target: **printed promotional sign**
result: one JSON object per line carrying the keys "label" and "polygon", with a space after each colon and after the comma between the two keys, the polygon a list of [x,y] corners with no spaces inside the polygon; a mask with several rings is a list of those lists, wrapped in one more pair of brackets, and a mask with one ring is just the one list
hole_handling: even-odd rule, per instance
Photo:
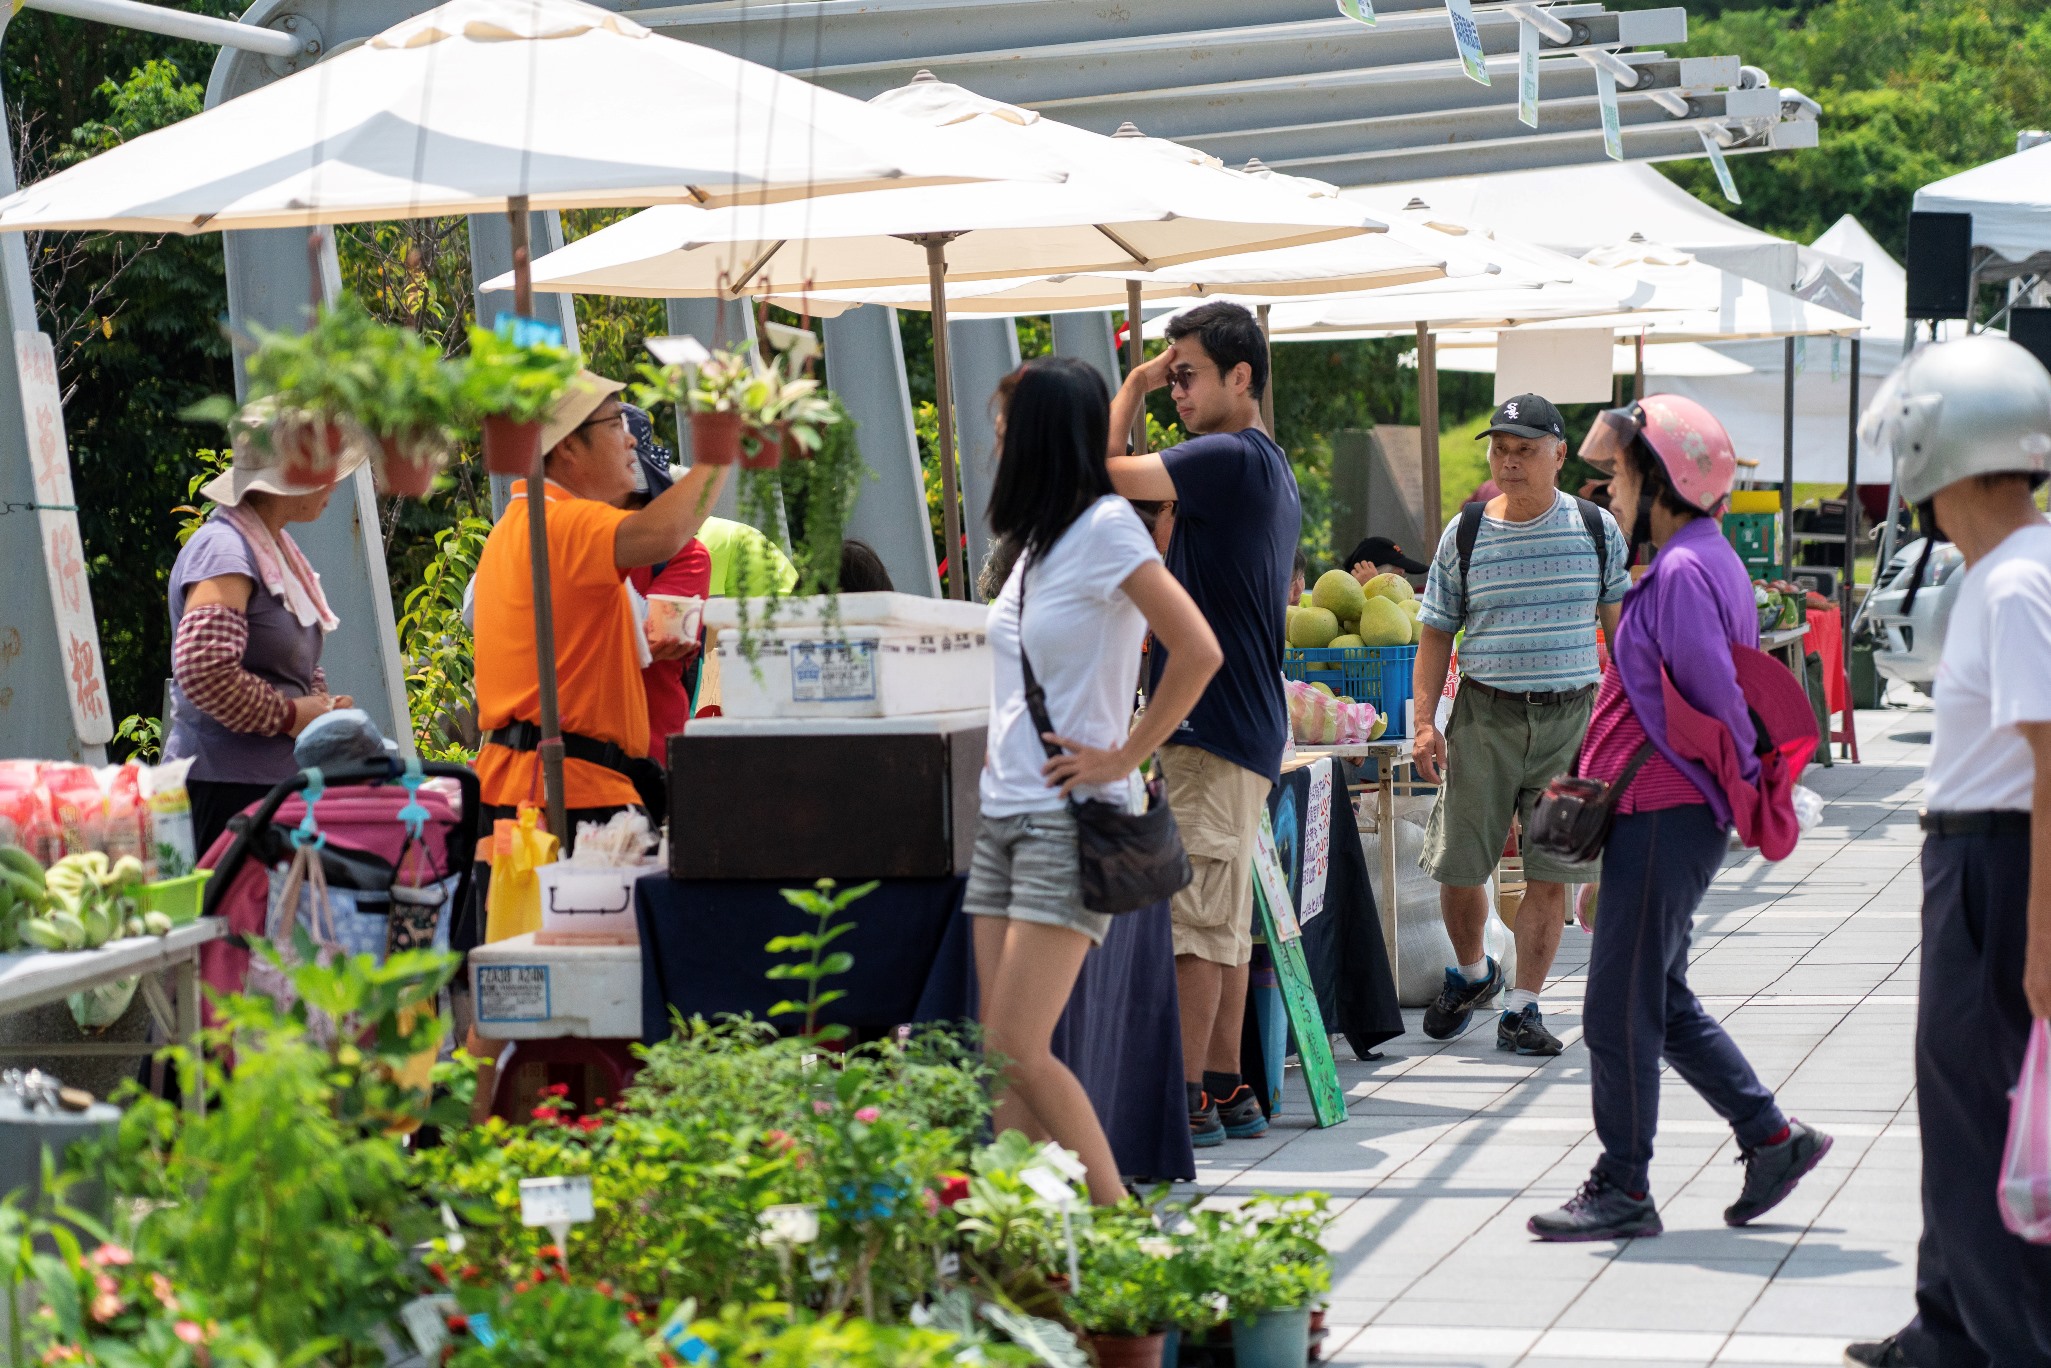
{"label": "printed promotional sign", "polygon": [[1726,157],[1721,145],[1716,139],[1712,130],[1701,126],[1698,131],[1703,146],[1715,173],[1722,193],[1730,204],[1743,204],[1737,188]]}
{"label": "printed promotional sign", "polygon": [[1624,157],[1615,75],[1603,66],[1596,66],[1594,70],[1599,102],[1605,149],[1609,159],[1622,161]]}
{"label": "printed promotional sign", "polygon": [[14,338],[39,525],[69,707],[77,737],[86,745],[101,745],[112,739],[113,729],[94,612],[76,511],[52,339],[38,331],[15,331]]}
{"label": "printed promotional sign", "polygon": [[1366,25],[1373,26],[1377,21],[1371,0],[1337,0],[1338,11],[1344,16]]}
{"label": "printed promotional sign", "polygon": [[1447,11],[1463,68],[1469,79],[1485,86],[1492,84],[1485,65],[1479,31],[1474,18],[1471,0],[1447,0]]}
{"label": "printed promotional sign", "polygon": [[1519,78],[1518,115],[1520,123],[1535,129],[1539,124],[1539,68],[1540,34],[1534,23],[1519,21]]}
{"label": "printed promotional sign", "polygon": [[1311,768],[1304,825],[1298,916],[1299,925],[1307,925],[1325,910],[1325,896],[1331,868],[1331,833],[1335,762],[1325,757],[1315,762]]}

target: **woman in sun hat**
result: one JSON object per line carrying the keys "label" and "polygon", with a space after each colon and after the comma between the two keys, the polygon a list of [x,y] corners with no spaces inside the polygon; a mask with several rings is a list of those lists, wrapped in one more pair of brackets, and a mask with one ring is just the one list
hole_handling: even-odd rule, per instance
{"label": "woman in sun hat", "polygon": [[[1663,1057],[1733,1127],[1746,1171],[1742,1194],[1723,1214],[1728,1225],[1744,1225],[1778,1204],[1829,1150],[1831,1138],[1786,1116],[1722,1026],[1705,1011],[1686,983],[1691,920],[1727,852],[1734,819],[1749,843],[1762,827],[1759,810],[1790,766],[1799,769],[1816,737],[1783,739],[1770,718],[1763,738],[1755,727],[1751,695],[1775,682],[1757,675],[1757,616],[1747,571],[1721,532],[1719,517],[1736,479],[1731,439],[1710,412],[1685,397],[1655,395],[1601,416],[1582,449],[1582,458],[1612,474],[1612,507],[1633,549],[1655,547],[1651,566],[1627,595],[1578,764],[1579,774],[1622,787],[1604,860],[1583,1017],[1590,1058],[1595,1127],[1604,1149],[1588,1181],[1561,1209],[1532,1217],[1527,1228],[1543,1240],[1603,1240],[1661,1233],[1662,1224],[1648,1187]],[[1781,714],[1761,692],[1767,714]]]}
{"label": "woman in sun hat", "polygon": [[253,405],[235,428],[231,465],[200,490],[215,508],[175,558],[167,594],[173,635],[170,727],[164,758],[194,760],[187,779],[198,851],[205,853],[233,817],[297,771],[293,740],[311,720],[353,700],[330,696],[320,661],[326,637],[338,624],[312,568],[285,528],[320,518],[335,487],[368,459],[368,440],[352,434],[329,482],[311,485],[288,484],[259,441],[269,414]]}

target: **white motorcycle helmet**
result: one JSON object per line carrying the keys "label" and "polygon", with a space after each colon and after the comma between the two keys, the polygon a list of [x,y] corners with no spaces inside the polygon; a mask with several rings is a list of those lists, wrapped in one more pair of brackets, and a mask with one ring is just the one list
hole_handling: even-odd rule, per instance
{"label": "white motorcycle helmet", "polygon": [[2024,474],[2036,485],[2051,477],[2051,374],[2026,348],[2004,338],[1981,334],[1918,348],[1893,372],[1861,419],[1860,439],[1890,454],[1902,499],[1916,508],[1923,531],[1929,539],[1902,610],[1911,606],[1935,541],[1941,539],[1932,496],[1949,485],[1980,475]]}

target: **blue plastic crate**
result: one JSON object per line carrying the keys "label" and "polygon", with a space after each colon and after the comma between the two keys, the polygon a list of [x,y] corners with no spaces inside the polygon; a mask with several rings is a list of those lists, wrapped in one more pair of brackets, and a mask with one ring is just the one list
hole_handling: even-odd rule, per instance
{"label": "blue plastic crate", "polygon": [[1410,736],[1410,703],[1416,645],[1312,649],[1286,647],[1282,667],[1285,678],[1306,682],[1323,682],[1337,694],[1345,694],[1360,702],[1371,703],[1390,720],[1382,739],[1401,739]]}

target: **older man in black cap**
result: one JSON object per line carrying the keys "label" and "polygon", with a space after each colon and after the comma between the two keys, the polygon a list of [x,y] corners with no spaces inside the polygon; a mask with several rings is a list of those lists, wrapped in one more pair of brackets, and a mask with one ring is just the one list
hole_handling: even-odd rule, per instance
{"label": "older man in black cap", "polygon": [[1407,577],[1422,576],[1428,573],[1428,565],[1404,554],[1402,547],[1387,537],[1369,536],[1360,541],[1342,564],[1363,585],[1380,574],[1393,573]]}

